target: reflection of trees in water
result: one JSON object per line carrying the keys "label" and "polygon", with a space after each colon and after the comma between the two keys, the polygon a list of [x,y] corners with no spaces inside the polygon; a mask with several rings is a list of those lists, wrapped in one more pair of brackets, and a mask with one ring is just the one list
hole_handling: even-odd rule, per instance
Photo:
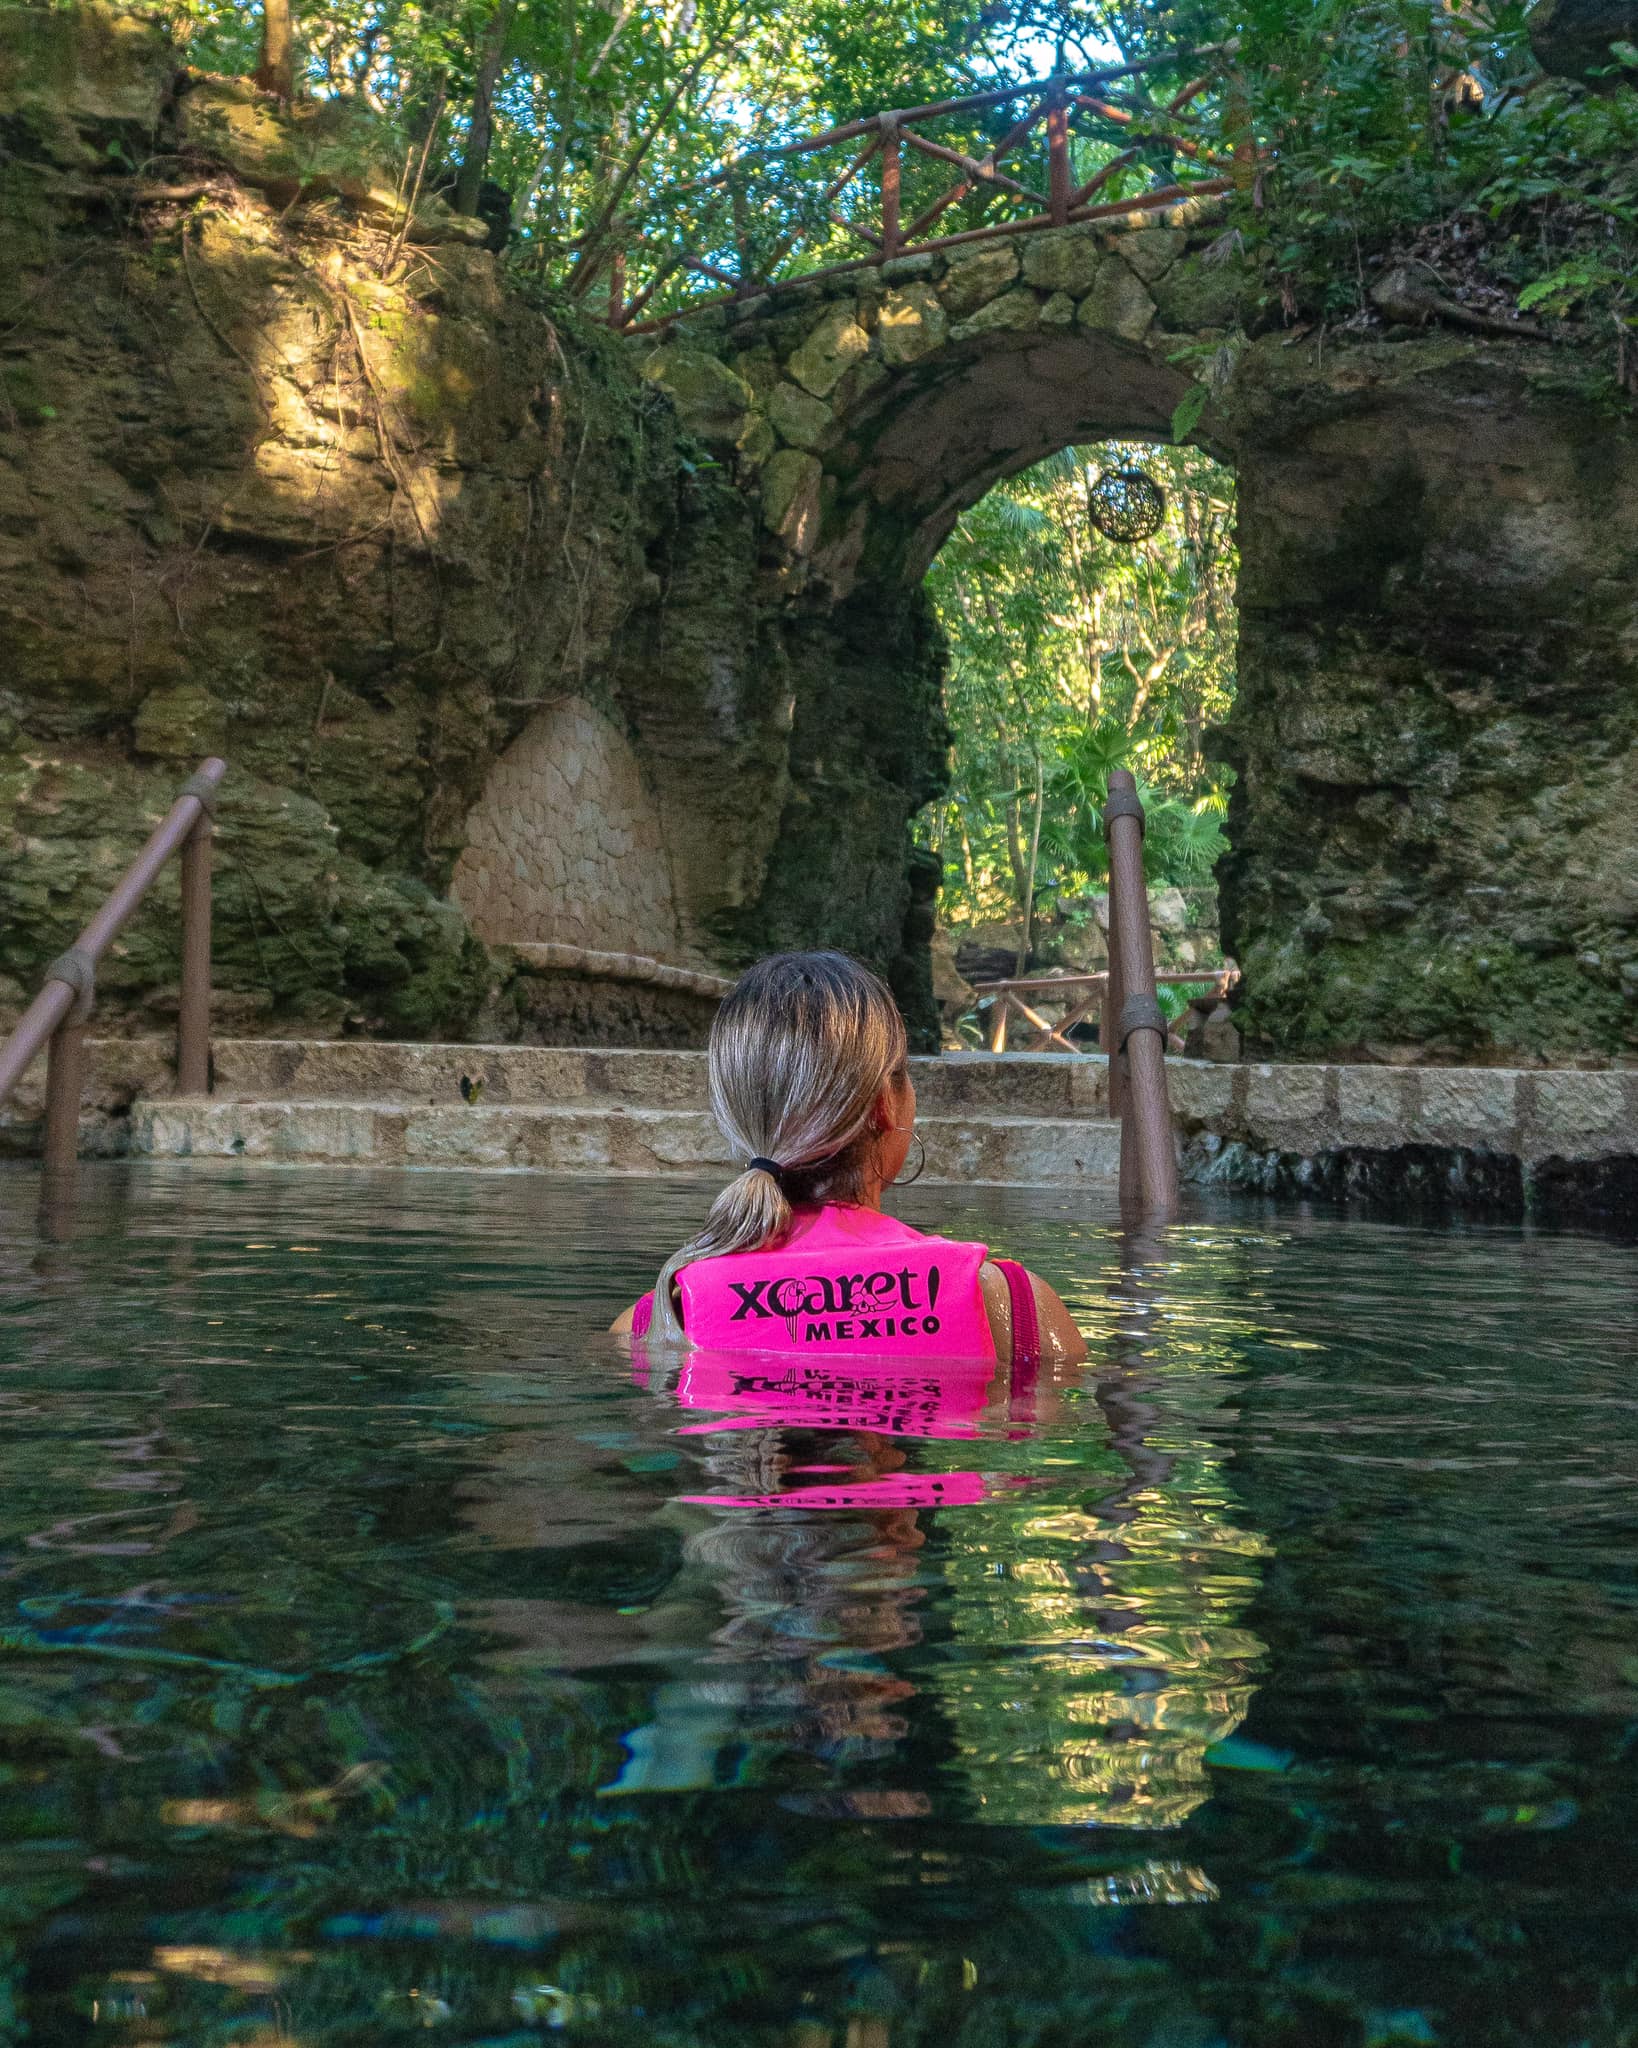
{"label": "reflection of trees in water", "polygon": [[964,1653],[932,1667],[932,1681],[958,1735],[959,1772],[986,1821],[1175,1827],[1211,1795],[1204,1753],[1235,1730],[1247,1712],[1265,1646],[1238,1621],[1257,1589],[1266,1544],[1256,1533],[1236,1527],[1220,1455],[1198,1413],[1179,1412],[1171,1361],[1150,1357],[1150,1273],[1163,1262],[1161,1243],[1128,1226],[1119,1240],[1121,1263],[1106,1349],[1086,1366],[1086,1385],[1108,1430],[1108,1450],[1090,1449],[1091,1418],[1083,1404],[1066,1428],[1031,1447],[1021,1463],[1045,1476],[1073,1450],[1075,1500],[1053,1484],[1045,1502],[994,1500],[944,1520],[939,1548],[950,1596],[950,1636]]}
{"label": "reflection of trees in water", "polygon": [[1115,1543],[1095,1510],[1057,1509],[1000,1523],[977,1508],[968,1512],[941,1545],[952,1596],[951,1634],[968,1652],[929,1674],[957,1732],[961,1773],[986,1820],[1164,1827],[1177,1825],[1210,1794],[1204,1752],[1233,1731],[1247,1712],[1263,1645],[1235,1621],[1255,1592],[1256,1540],[1215,1521],[1181,1483],[1148,1503]]}
{"label": "reflection of trees in water", "polygon": [[[1146,1295],[1157,1247],[1128,1234],[1108,1356],[1087,1374],[1098,1407],[1047,1402],[1052,1421],[1038,1429],[994,1428],[980,1456],[992,1476],[1035,1482],[932,1517],[772,1508],[719,1508],[683,1541],[684,1568],[666,1598],[697,1603],[703,1580],[722,1611],[701,1661],[657,1691],[652,1715],[630,1732],[621,1792],[764,1780],[797,1755],[837,1769],[890,1762],[912,1733],[937,1733],[938,1766],[923,1760],[913,1790],[891,1789],[903,1812],[941,1806],[992,1823],[1174,1827],[1210,1795],[1204,1755],[1245,1717],[1263,1645],[1238,1622],[1258,1583],[1261,1539],[1237,1528],[1204,1417],[1174,1414],[1166,1375],[1147,1354]],[[928,1447],[860,1432],[806,1432],[789,1428],[731,1430],[700,1440],[712,1492],[745,1499],[791,1493],[802,1470],[842,1464],[856,1481],[921,1458]],[[858,1811],[885,1787],[832,1787],[829,1808]]]}

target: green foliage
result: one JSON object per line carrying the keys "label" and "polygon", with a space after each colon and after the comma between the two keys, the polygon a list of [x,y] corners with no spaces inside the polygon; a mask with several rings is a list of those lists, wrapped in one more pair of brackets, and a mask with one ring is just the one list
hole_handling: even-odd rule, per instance
{"label": "green foliage", "polygon": [[[974,47],[981,28],[977,0],[929,11],[900,0],[862,9],[838,0],[798,0],[776,9],[741,0],[425,0],[297,0],[301,90],[357,97],[399,126],[405,160],[417,159],[429,133],[428,176],[448,174],[464,153],[485,47],[500,41],[487,174],[510,194],[520,257],[562,285],[622,242],[634,266],[643,259],[637,235],[654,230],[670,246],[684,240],[705,260],[734,268],[770,259],[798,225],[825,222],[819,191],[838,166],[828,164],[818,182],[785,163],[748,170],[736,187],[677,192],[734,157],[784,142],[858,113],[989,82]],[[170,0],[164,11],[193,66],[242,74],[256,63],[260,9],[234,0]]]}
{"label": "green foliage", "polygon": [[1588,300],[1602,294],[1625,293],[1631,281],[1626,273],[1592,256],[1582,255],[1567,260],[1546,276],[1536,280],[1520,292],[1518,302],[1521,311],[1531,311],[1539,307],[1553,314],[1566,315]]}
{"label": "green foliage", "polygon": [[1243,0],[1229,11],[1241,32],[1246,118],[1265,151],[1244,211],[1247,235],[1272,256],[1288,314],[1346,318],[1367,303],[1371,269],[1423,228],[1445,224],[1490,278],[1505,287],[1568,270],[1578,288],[1541,293],[1532,301],[1550,312],[1611,315],[1625,323],[1629,276],[1638,257],[1638,93],[1624,89],[1601,96],[1542,75],[1527,41],[1525,0],[1365,0]]}
{"label": "green foliage", "polygon": [[1132,767],[1146,814],[1144,844],[1145,870],[1152,884],[1205,882],[1227,845],[1221,826],[1225,799],[1215,788],[1193,799],[1161,790],[1134,764],[1141,752],[1129,730],[1119,720],[1107,719],[1061,743],[1058,764],[1047,782],[1042,844],[1051,854],[1057,875],[1102,884],[1108,876],[1107,848],[1101,822],[1111,770]]}
{"label": "green foliage", "polygon": [[[945,865],[944,915],[954,923],[1019,916],[1028,891],[1039,789],[1034,892],[1075,896],[1108,874],[1100,817],[1112,769],[1132,769],[1149,812],[1145,863],[1155,883],[1204,881],[1223,848],[1223,790],[1203,754],[1203,733],[1227,708],[1233,689],[1232,481],[1198,450],[1067,450],[997,489],[963,517],[935,564],[928,583],[952,648],[947,703],[955,738],[953,786],[923,825]],[[1102,468],[1114,462],[1141,462],[1168,492],[1167,520],[1153,540],[1129,548],[1101,538],[1087,518],[1087,490]]]}
{"label": "green foliage", "polygon": [[[488,173],[511,195],[518,261],[553,283],[606,303],[616,251],[627,265],[621,295],[657,313],[710,283],[697,266],[731,277],[791,271],[858,254],[825,187],[847,167],[848,148],[814,157],[773,157],[780,146],[866,112],[943,98],[1043,71],[1138,60],[1154,67],[1117,89],[1143,121],[1127,132],[1075,114],[1074,175],[1079,182],[1128,153],[1102,197],[1234,167],[1241,246],[1268,263],[1285,316],[1347,320],[1367,305],[1372,269],[1426,228],[1460,223],[1464,260],[1475,250],[1504,292],[1573,269],[1576,291],[1539,296],[1542,311],[1630,327],[1628,279],[1638,261],[1638,75],[1614,49],[1601,92],[1543,78],[1527,38],[1525,0],[1185,0],[1165,10],[1093,0],[958,0],[932,11],[905,0],[786,0],[490,0],[298,0],[303,89],[358,98],[399,125],[404,163],[446,176],[465,154],[486,51],[497,55]],[[255,63],[260,9],[237,0],[170,0],[164,9],[195,66],[242,73]],[[945,145],[981,154],[1010,128],[1017,106],[951,115],[935,128]],[[904,219],[912,219],[950,185],[949,164],[909,151],[902,162]],[[993,189],[969,191],[939,218],[942,233],[1034,203]],[[1234,37],[1239,45],[1182,109],[1168,104],[1200,68],[1186,52]],[[879,195],[880,162],[866,163],[850,195],[868,218]],[[1191,392],[1180,409],[1177,439],[1196,425],[1205,397]]]}
{"label": "green foliage", "polygon": [[1171,425],[1172,439],[1178,442],[1185,441],[1198,424],[1210,396],[1209,387],[1197,383],[1187,392],[1174,410]]}
{"label": "green foliage", "polygon": [[[298,91],[357,98],[395,128],[404,173],[446,180],[467,155],[479,103],[488,104],[494,131],[479,153],[512,202],[515,262],[555,285],[606,305],[615,255],[625,264],[621,302],[641,292],[653,313],[710,288],[709,274],[748,277],[812,267],[859,253],[825,187],[847,169],[856,142],[814,157],[773,155],[784,145],[879,109],[943,100],[1038,74],[1054,56],[1072,68],[1110,59],[1107,24],[1061,33],[1034,6],[963,0],[932,10],[908,0],[791,0],[777,8],[752,0],[296,0]],[[1108,200],[1197,172],[1161,134],[1138,139],[1084,109],[1073,112],[1072,171],[1080,182],[1124,156],[1101,193]],[[195,68],[243,74],[257,63],[261,8],[238,0],[167,0],[162,11]],[[928,132],[948,147],[981,155],[1010,130],[1023,106],[1009,104],[942,117]],[[906,151],[901,167],[903,217],[908,223],[951,188],[949,163]],[[942,233],[1034,207],[1027,195],[976,186],[940,215]],[[880,159],[864,164],[847,199],[867,218],[880,206]],[[1186,74],[1165,62],[1152,76],[1159,105]],[[1045,172],[1017,163],[1026,187]]]}
{"label": "green foliage", "polygon": [[1288,318],[1347,320],[1366,306],[1373,271],[1429,228],[1456,228],[1460,257],[1504,291],[1565,273],[1564,285],[1531,301],[1547,314],[1631,329],[1631,278],[1638,266],[1638,52],[1614,45],[1597,92],[1543,75],[1527,34],[1528,0],[1188,0],[1165,11],[1093,0],[1022,0],[1006,13],[1009,26],[1079,63],[1112,46],[1128,59],[1237,36],[1236,60],[1190,110],[1194,133],[1217,155],[1235,157],[1238,228],[1246,248],[1269,263],[1274,305]]}

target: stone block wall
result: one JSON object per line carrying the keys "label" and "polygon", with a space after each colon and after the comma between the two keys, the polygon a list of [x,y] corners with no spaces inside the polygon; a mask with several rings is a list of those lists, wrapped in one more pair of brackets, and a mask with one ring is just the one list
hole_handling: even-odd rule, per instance
{"label": "stone block wall", "polygon": [[1359,1195],[1402,1209],[1409,1201],[1431,1207],[1638,1227],[1638,1071],[1526,1070],[1307,1064],[1222,1066],[1176,1059],[1166,1065],[1174,1117],[1185,1148],[1185,1177],[1198,1185],[1335,1198]]}
{"label": "stone block wall", "polygon": [[679,960],[683,952],[670,865],[660,819],[631,745],[615,725],[584,698],[570,694],[539,712],[495,763],[466,825],[466,845],[456,864],[450,893],[480,937],[492,944],[551,942]]}

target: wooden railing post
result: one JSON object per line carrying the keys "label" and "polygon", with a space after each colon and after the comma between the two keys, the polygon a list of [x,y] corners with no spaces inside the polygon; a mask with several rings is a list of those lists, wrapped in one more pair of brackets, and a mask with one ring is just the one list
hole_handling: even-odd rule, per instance
{"label": "wooden railing post", "polygon": [[1118,1021],[1121,999],[1119,989],[1119,972],[1115,949],[1113,926],[1113,901],[1110,897],[1109,957],[1099,1019],[1099,1046],[1108,1063],[1107,1096],[1108,1116],[1119,1119],[1120,1107],[1117,1093]]}
{"label": "wooden railing post", "polygon": [[183,847],[180,856],[182,950],[177,1052],[177,1092],[184,1096],[201,1096],[210,1092],[210,1025],[212,921],[212,851],[213,823],[210,809],[204,809]]}
{"label": "wooden railing post", "polygon": [[[1176,1161],[1164,1066],[1167,1027],[1157,999],[1142,852],[1144,813],[1131,772],[1119,769],[1111,772],[1104,822],[1110,864],[1111,948],[1112,981],[1118,963],[1121,991],[1114,1042],[1110,1046],[1112,1077],[1117,1061],[1122,1067],[1122,1198],[1137,1199],[1151,1212],[1167,1212],[1176,1206],[1178,1191]],[[1130,1153],[1135,1167],[1127,1172]]]}
{"label": "wooden railing post", "polygon": [[881,242],[883,260],[891,260],[901,252],[902,244],[900,213],[901,166],[900,117],[895,111],[879,116],[882,161],[881,178],[882,205]]}
{"label": "wooden railing post", "polygon": [[1054,226],[1068,223],[1071,204],[1072,176],[1070,159],[1067,90],[1062,79],[1054,77],[1049,87],[1046,122],[1049,153],[1049,213]]}

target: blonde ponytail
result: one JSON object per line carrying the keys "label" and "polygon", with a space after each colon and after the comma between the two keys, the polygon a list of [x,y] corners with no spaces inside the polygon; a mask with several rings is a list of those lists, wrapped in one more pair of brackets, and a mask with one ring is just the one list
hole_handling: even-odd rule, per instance
{"label": "blonde ponytail", "polygon": [[862,1189],[875,1139],[870,1116],[883,1087],[906,1067],[907,1043],[903,1021],[885,984],[863,965],[835,951],[774,955],[746,971],[716,1014],[709,1041],[709,1085],[713,1115],[728,1145],[749,1164],[715,1199],[701,1232],[668,1260],[656,1281],[651,1329],[659,1338],[681,1339],[683,1332],[673,1296],[673,1280],[681,1268],[699,1259],[762,1248],[786,1233],[796,1204],[856,1198]]}

